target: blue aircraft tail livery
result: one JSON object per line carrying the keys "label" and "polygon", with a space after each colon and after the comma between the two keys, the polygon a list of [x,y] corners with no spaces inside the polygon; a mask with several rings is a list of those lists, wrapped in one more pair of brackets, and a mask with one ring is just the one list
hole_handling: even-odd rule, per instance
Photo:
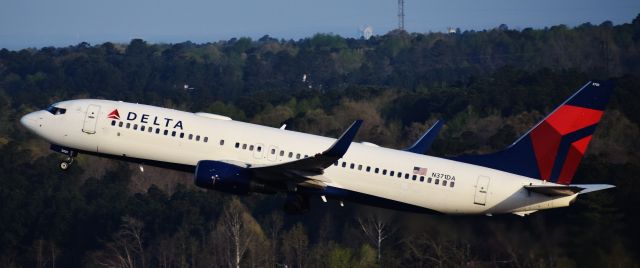
{"label": "blue aircraft tail livery", "polygon": [[454,160],[496,169],[525,176],[567,185],[571,183],[572,179],[592,137],[597,125],[601,118],[614,86],[611,82],[589,82],[568,99],[545,118],[505,150],[493,154],[455,157]]}

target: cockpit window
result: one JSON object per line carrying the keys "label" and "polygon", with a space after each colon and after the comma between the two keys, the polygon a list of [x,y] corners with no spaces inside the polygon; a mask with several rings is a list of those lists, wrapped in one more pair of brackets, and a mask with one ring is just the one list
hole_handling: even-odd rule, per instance
{"label": "cockpit window", "polygon": [[62,108],[60,108],[53,106],[49,106],[46,110],[52,114],[57,115],[65,114],[66,113],[66,109]]}

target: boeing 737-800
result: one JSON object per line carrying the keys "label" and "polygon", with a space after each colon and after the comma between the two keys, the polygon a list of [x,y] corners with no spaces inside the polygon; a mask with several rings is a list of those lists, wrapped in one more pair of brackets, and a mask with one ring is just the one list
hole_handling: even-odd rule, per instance
{"label": "boeing 737-800", "polygon": [[351,201],[381,207],[419,212],[439,212],[449,214],[485,214],[514,213],[522,216],[540,210],[568,206],[581,194],[613,187],[605,184],[570,184],[605,108],[613,86],[607,82],[589,82],[505,150],[493,154],[447,158],[432,157],[424,154],[441,126],[437,124],[408,149],[398,150],[363,142],[352,142],[362,122],[358,119],[337,139],[330,138],[236,121],[222,115],[186,112],[146,105],[106,100],[86,99],[57,102],[44,110],[33,112],[22,117],[21,124],[50,143],[52,149],[68,156],[59,166],[65,171],[78,153],[102,156],[193,173],[197,186],[234,194],[285,192],[287,196],[284,207],[287,212],[300,213],[308,210],[310,197],[340,201]]}

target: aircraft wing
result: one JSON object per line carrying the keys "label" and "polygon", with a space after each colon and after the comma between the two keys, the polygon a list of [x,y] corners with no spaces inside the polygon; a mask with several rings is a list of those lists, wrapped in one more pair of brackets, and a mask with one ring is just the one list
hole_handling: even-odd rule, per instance
{"label": "aircraft wing", "polygon": [[437,136],[444,123],[442,120],[438,120],[411,146],[404,151],[412,152],[418,154],[426,154],[434,140]]}
{"label": "aircraft wing", "polygon": [[334,143],[330,148],[313,156],[289,162],[265,166],[258,166],[250,168],[254,176],[261,180],[270,181],[292,182],[293,183],[307,182],[320,187],[324,187],[324,182],[330,182],[323,176],[324,170],[344,156],[353,140],[362,123],[362,120],[356,120]]}

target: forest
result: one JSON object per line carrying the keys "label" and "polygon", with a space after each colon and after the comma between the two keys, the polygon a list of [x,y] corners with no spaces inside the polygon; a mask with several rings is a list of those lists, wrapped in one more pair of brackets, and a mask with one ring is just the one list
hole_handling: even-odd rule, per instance
{"label": "forest", "polygon": [[[450,33],[410,33],[396,30],[367,40],[320,33],[300,40],[236,38],[208,43],[153,44],[137,38],[127,43],[79,44],[72,46],[0,51],[0,267],[472,267],[638,267],[640,262],[640,217],[637,213],[640,192],[640,14],[633,21],[618,25],[608,22],[571,27],[560,25],[539,29],[510,29],[505,25],[488,30]],[[82,155],[68,172],[60,171],[57,164],[63,156],[49,151],[49,145],[19,125],[20,116],[64,99],[101,98],[148,104],[189,111],[221,114],[237,120],[278,127],[285,122],[291,130],[336,137],[357,117],[365,121],[356,139],[398,149],[408,146],[439,118],[447,122],[428,154],[441,157],[492,152],[505,148],[585,83],[593,79],[613,81],[617,87],[573,182],[614,184],[616,188],[579,197],[573,206],[526,215],[457,216],[400,212],[346,202],[344,208],[334,201],[313,200],[309,214],[287,215],[281,210],[285,196],[256,194],[240,197],[195,187],[192,175],[148,166],[142,173],[138,165]]]}

